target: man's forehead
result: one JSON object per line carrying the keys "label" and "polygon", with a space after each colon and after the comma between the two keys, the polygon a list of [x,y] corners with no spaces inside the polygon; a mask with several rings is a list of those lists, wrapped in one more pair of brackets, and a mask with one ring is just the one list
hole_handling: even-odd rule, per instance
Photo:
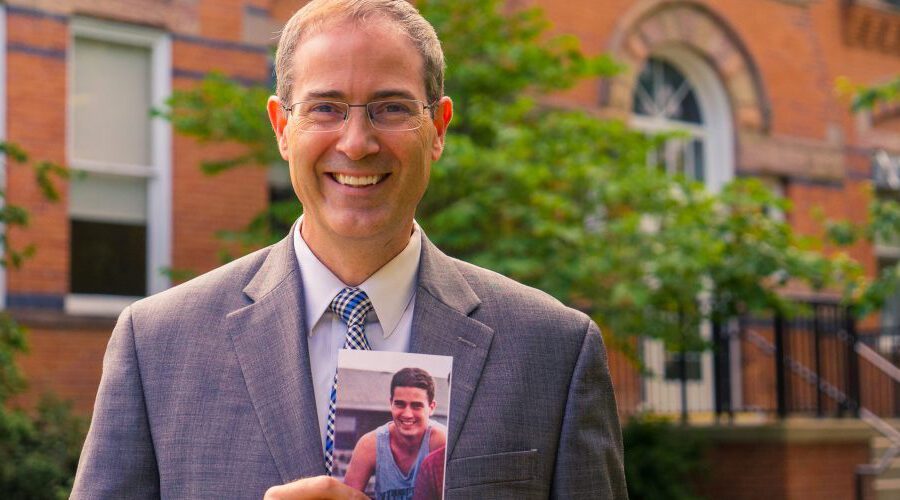
{"label": "man's forehead", "polygon": [[293,93],[295,100],[327,98],[347,98],[350,91],[358,91],[347,86],[364,86],[366,95],[367,99],[392,98],[420,99],[419,93],[425,92],[424,71],[424,58],[412,41],[394,22],[380,16],[375,19],[362,21],[350,20],[338,23],[331,23],[302,38],[293,57]]}
{"label": "man's forehead", "polygon": [[[394,399],[399,400],[413,399],[417,399],[420,397],[427,398],[427,391],[419,387],[402,386],[398,386],[394,388]],[[407,397],[402,397],[398,394],[403,391]]]}

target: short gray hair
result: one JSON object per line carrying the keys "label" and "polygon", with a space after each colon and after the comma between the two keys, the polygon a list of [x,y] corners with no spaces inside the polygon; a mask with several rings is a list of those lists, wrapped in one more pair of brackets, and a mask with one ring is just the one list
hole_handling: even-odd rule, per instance
{"label": "short gray hair", "polygon": [[286,24],[281,34],[275,58],[275,70],[277,82],[276,94],[286,106],[291,98],[294,83],[293,66],[294,54],[302,41],[326,28],[347,20],[352,20],[362,24],[371,16],[383,17],[395,23],[402,33],[409,37],[424,60],[423,77],[428,103],[433,103],[443,96],[445,62],[440,42],[432,25],[420,15],[417,9],[406,0],[313,0],[297,11]]}

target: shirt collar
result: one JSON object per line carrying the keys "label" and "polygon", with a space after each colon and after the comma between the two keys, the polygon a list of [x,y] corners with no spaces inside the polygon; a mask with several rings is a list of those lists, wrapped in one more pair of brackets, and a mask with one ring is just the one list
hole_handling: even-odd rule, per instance
{"label": "shirt collar", "polygon": [[[372,302],[375,315],[381,326],[384,338],[388,338],[395,330],[404,312],[414,296],[417,271],[421,254],[421,230],[414,220],[414,228],[408,244],[402,251],[359,286],[368,296]],[[316,324],[328,310],[333,297],[347,286],[313,254],[300,234],[302,215],[292,232],[295,252],[301,272],[303,290],[306,309],[306,320],[311,336]],[[368,320],[376,319],[370,314]]]}

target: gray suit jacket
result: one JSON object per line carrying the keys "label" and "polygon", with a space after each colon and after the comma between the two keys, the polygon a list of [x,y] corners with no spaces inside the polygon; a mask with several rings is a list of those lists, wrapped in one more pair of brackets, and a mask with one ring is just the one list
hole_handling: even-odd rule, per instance
{"label": "gray suit jacket", "polygon": [[[122,313],[108,345],[91,426],[79,464],[72,498],[261,498],[268,487],[325,472],[307,349],[300,272],[290,237],[184,284],[136,303]],[[597,326],[585,315],[567,308],[547,295],[480,268],[449,258],[424,238],[412,328],[412,351],[454,357],[445,498],[626,498],[620,430],[604,346]]]}

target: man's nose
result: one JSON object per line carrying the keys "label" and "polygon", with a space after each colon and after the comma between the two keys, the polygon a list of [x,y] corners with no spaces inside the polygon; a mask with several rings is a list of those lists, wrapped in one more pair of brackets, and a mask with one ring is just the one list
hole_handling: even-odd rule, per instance
{"label": "man's nose", "polygon": [[377,134],[368,117],[366,108],[351,108],[347,120],[340,132],[341,135],[337,144],[336,149],[344,154],[351,160],[358,160],[370,155],[375,154],[380,150]]}

